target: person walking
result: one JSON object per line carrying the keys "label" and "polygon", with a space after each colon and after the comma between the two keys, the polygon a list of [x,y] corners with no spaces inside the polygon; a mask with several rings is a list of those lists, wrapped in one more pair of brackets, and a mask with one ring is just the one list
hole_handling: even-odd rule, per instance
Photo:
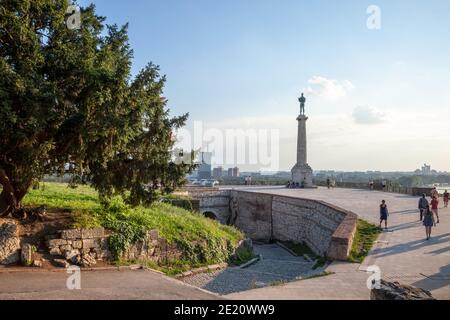
{"label": "person walking", "polygon": [[330,189],[331,187],[331,183],[330,178],[327,178],[326,182],[327,184],[327,188]]}
{"label": "person walking", "polygon": [[380,224],[379,226],[381,230],[382,223],[384,220],[385,224],[385,229],[387,229],[387,219],[389,214],[388,211],[388,210],[385,199],[384,201],[383,199],[382,202],[380,205]]}
{"label": "person walking", "polygon": [[[431,210],[429,205],[424,212],[423,226],[424,225],[425,226],[426,236],[426,240],[429,240],[431,237],[432,226],[436,226],[436,224],[434,220],[434,213],[432,209]],[[439,223],[439,218],[437,215],[437,223]]]}
{"label": "person walking", "polygon": [[434,187],[431,192],[431,196],[432,198],[436,198],[439,203],[439,196],[440,196],[438,191],[436,187]]}
{"label": "person walking", "polygon": [[445,208],[448,208],[448,206],[450,195],[448,191],[446,190],[445,190],[443,195],[444,205]]}
{"label": "person walking", "polygon": [[418,207],[420,211],[420,220],[418,221],[422,221],[423,219],[423,214],[424,212],[429,206],[428,200],[426,198],[426,194],[422,194],[422,198],[419,199],[419,202]]}
{"label": "person walking", "polygon": [[[437,222],[434,224],[439,223],[438,208],[439,203],[438,199],[434,196],[432,200],[431,201],[431,210],[434,215],[436,215],[437,219]],[[434,221],[434,218],[433,219]]]}

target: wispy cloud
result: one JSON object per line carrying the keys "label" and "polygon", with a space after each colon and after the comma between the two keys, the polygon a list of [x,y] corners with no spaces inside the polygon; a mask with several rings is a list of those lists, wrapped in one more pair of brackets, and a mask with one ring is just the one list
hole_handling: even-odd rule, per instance
{"label": "wispy cloud", "polygon": [[308,80],[309,86],[304,89],[305,93],[323,98],[330,100],[336,100],[340,98],[345,97],[350,91],[354,89],[354,85],[348,80],[341,81],[327,78],[322,76],[315,76]]}
{"label": "wispy cloud", "polygon": [[370,106],[357,106],[353,111],[352,115],[354,120],[357,124],[370,124],[368,125],[383,123],[386,119],[386,114],[382,112],[377,109]]}

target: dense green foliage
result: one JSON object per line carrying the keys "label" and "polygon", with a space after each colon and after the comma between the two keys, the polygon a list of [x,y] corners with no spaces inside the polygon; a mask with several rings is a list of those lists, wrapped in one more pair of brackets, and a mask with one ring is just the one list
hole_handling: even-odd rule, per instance
{"label": "dense green foliage", "polygon": [[2,0],[0,11],[0,183],[3,187],[0,196],[0,214],[19,208],[22,200],[32,183],[46,174],[69,173],[75,181],[90,181],[105,200],[117,194],[122,195],[128,203],[135,205],[154,202],[157,191],[168,192],[183,183],[185,174],[193,168],[189,164],[172,162],[173,131],[185,124],[188,115],[170,118],[163,92],[165,77],[160,75],[158,67],[150,63],[133,79],[130,72],[133,53],[128,43],[127,26],[104,26],[104,17],[97,16],[93,5],[81,9],[81,23],[79,29],[70,29],[66,24],[69,0]]}
{"label": "dense green foliage", "polygon": [[353,262],[362,263],[364,259],[368,254],[372,247],[374,243],[377,239],[380,232],[381,232],[378,226],[367,222],[361,219],[358,219],[357,226],[357,230],[355,236],[353,240],[352,248],[349,257],[349,261]]}
{"label": "dense green foliage", "polygon": [[[228,261],[240,240],[244,238],[243,234],[235,228],[221,224],[216,221],[204,217],[200,214],[164,203],[156,202],[148,207],[139,206],[135,207],[128,206],[120,197],[114,197],[107,206],[101,206],[98,199],[98,194],[94,189],[87,186],[80,186],[74,189],[63,183],[45,183],[38,189],[31,189],[22,202],[27,205],[45,205],[56,208],[72,210],[74,219],[73,227],[81,228],[86,227],[102,226],[115,232],[109,241],[117,260],[128,245],[142,238],[148,230],[157,229],[161,237],[166,239],[170,243],[176,244],[184,253],[183,259],[176,261],[166,261],[167,265],[159,266],[165,271],[172,273],[202,265]],[[247,253],[242,252],[242,260],[247,259]]]}

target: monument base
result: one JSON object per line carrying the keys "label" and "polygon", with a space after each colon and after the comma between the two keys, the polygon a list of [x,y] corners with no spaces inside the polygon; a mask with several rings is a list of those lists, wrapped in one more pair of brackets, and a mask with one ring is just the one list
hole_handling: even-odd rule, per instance
{"label": "monument base", "polygon": [[292,180],[294,183],[298,183],[300,187],[309,188],[316,188],[316,187],[313,183],[313,171],[311,167],[307,164],[297,164],[292,168],[291,172],[292,176]]}

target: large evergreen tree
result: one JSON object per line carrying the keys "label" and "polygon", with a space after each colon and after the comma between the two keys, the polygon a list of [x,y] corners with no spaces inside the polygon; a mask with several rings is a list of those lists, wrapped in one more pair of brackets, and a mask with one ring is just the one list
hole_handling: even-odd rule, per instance
{"label": "large evergreen tree", "polygon": [[19,209],[21,201],[32,183],[47,174],[70,173],[75,180],[90,181],[104,198],[116,193],[125,194],[131,204],[153,201],[157,188],[169,192],[182,183],[185,174],[192,169],[191,165],[172,162],[170,150],[173,144],[172,132],[186,123],[187,115],[171,118],[162,95],[166,77],[160,76],[158,67],[150,63],[133,79],[130,74],[132,54],[128,41],[127,27],[105,26],[103,17],[97,16],[93,5],[81,9],[81,22],[79,30],[67,26],[69,1],[65,0],[0,0],[0,182],[2,189],[0,196],[0,215]]}

